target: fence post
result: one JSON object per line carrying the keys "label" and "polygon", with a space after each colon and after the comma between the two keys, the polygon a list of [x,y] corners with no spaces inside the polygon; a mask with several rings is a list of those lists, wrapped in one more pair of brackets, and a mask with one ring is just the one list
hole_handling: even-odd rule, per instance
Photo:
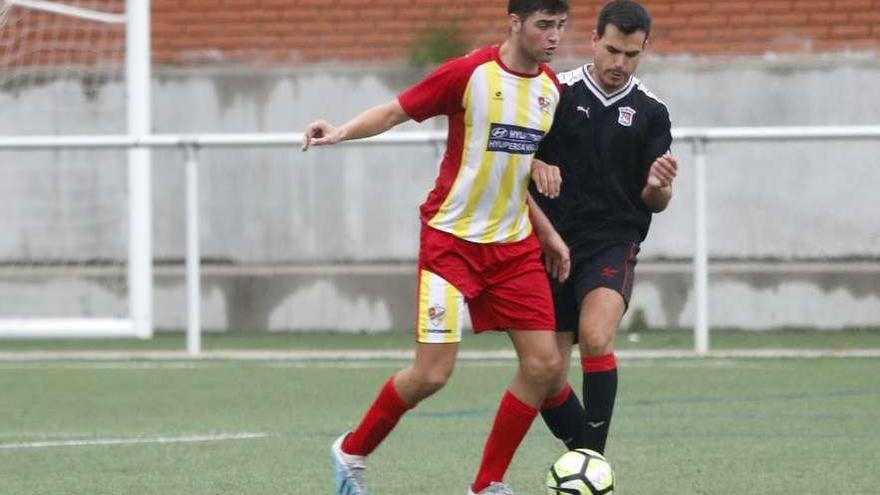
{"label": "fence post", "polygon": [[695,164],[694,189],[695,248],[694,255],[693,279],[695,303],[694,350],[699,355],[707,355],[709,348],[708,301],[708,250],[707,245],[706,154],[706,137],[699,136],[693,140]]}
{"label": "fence post", "polygon": [[186,267],[187,315],[187,353],[193,357],[199,356],[201,349],[200,296],[200,258],[199,235],[199,209],[198,150],[195,145],[189,144],[185,146],[186,166],[186,248],[185,263]]}

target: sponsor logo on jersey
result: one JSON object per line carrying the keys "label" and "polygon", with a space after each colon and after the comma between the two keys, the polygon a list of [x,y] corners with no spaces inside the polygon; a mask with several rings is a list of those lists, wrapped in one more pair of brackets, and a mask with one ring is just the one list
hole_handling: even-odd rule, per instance
{"label": "sponsor logo on jersey", "polygon": [[500,91],[496,91],[494,94],[493,99],[497,101],[502,101],[504,100],[503,93]]}
{"label": "sponsor logo on jersey", "polygon": [[[428,316],[432,325],[436,327],[441,326],[445,317],[446,313],[446,309],[442,306],[438,305],[433,305],[428,310]],[[430,330],[428,331],[432,333],[436,333]]]}
{"label": "sponsor logo on jersey", "polygon": [[531,154],[535,153],[541,140],[544,136],[544,132],[540,130],[505,124],[493,123],[490,128],[487,146],[487,151],[502,152],[514,154]]}
{"label": "sponsor logo on jersey", "polygon": [[578,105],[576,108],[577,111],[582,112],[583,112],[589,120],[590,117],[590,111],[589,107],[586,108],[582,106]]}
{"label": "sponsor logo on jersey", "polygon": [[625,127],[629,127],[632,125],[634,116],[636,114],[636,110],[630,107],[618,107],[619,113],[618,123]]}

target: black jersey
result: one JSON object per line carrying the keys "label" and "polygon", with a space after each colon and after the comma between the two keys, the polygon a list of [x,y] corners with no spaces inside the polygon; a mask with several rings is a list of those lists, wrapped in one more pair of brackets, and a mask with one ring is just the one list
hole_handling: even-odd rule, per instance
{"label": "black jersey", "polygon": [[648,231],[652,214],[640,198],[651,164],[670,149],[672,140],[670,119],[666,106],[633,76],[621,90],[607,95],[588,73],[586,66],[558,75],[563,90],[552,127],[541,143],[536,157],[561,169],[562,189],[558,198],[550,199],[533,192],[533,196],[569,245],[574,246],[584,241],[598,240],[643,241]]}

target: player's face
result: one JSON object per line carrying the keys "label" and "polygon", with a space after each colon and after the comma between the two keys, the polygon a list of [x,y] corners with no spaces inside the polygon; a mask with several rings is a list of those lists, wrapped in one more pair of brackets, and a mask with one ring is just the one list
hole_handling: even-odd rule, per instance
{"label": "player's face", "polygon": [[512,27],[514,35],[519,38],[519,45],[527,56],[538,63],[545,63],[550,62],[561,40],[567,21],[567,14],[551,14],[541,11],[529,15],[524,21],[514,14]]}
{"label": "player's face", "polygon": [[608,24],[605,29],[604,34],[601,38],[594,31],[593,42],[594,55],[593,59],[594,69],[593,76],[603,87],[607,91],[613,91],[623,86],[635,71],[640,61],[646,45],[646,32],[639,30],[629,34],[625,34],[612,24]]}

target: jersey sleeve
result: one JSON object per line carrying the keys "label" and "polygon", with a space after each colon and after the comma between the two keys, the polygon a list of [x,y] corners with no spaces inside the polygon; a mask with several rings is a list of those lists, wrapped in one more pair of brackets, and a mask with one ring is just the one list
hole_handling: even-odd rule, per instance
{"label": "jersey sleeve", "polygon": [[436,69],[421,81],[410,87],[398,96],[398,101],[409,117],[418,122],[439,115],[450,115],[463,110],[462,103],[465,86],[469,76],[464,58],[457,58],[446,62]]}
{"label": "jersey sleeve", "polygon": [[561,88],[559,101],[554,114],[553,122],[550,129],[540,142],[538,148],[534,157],[549,164],[558,166],[558,150],[560,146],[560,129],[569,112],[569,102],[568,93],[565,88]]}
{"label": "jersey sleeve", "polygon": [[670,151],[672,143],[671,127],[671,123],[668,111],[666,106],[661,104],[651,122],[647,137],[646,146],[646,154],[645,158],[648,168],[657,158]]}

